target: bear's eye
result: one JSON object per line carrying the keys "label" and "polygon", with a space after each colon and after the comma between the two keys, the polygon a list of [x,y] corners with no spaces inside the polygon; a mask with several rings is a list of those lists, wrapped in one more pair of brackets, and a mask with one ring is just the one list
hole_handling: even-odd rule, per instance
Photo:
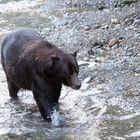
{"label": "bear's eye", "polygon": [[75,69],[75,72],[78,76],[79,71],[80,70]]}
{"label": "bear's eye", "polygon": [[71,65],[69,68],[69,72],[71,76],[74,72],[74,69]]}
{"label": "bear's eye", "polygon": [[78,74],[78,70],[73,66],[71,66],[69,70],[70,70],[70,75],[72,75],[74,73]]}

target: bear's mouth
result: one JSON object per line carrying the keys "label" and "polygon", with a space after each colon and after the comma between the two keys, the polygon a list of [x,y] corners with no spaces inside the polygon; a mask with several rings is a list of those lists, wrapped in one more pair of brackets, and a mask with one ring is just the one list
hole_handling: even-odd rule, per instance
{"label": "bear's mouth", "polygon": [[76,73],[76,75],[75,74],[71,75],[67,80],[66,78],[63,83],[65,86],[71,87],[71,88],[76,90],[80,89],[81,85],[81,82],[78,77]]}
{"label": "bear's mouth", "polygon": [[80,89],[81,85],[74,85],[70,86],[72,89],[76,90]]}

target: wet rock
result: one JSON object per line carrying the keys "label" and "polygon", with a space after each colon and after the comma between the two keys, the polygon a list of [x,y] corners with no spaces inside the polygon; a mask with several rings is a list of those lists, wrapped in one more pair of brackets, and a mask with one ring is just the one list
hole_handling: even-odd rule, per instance
{"label": "wet rock", "polygon": [[97,8],[100,10],[102,10],[106,8],[106,7],[102,5]]}
{"label": "wet rock", "polygon": [[87,83],[83,83],[80,89],[81,91],[85,91],[88,90],[89,84]]}
{"label": "wet rock", "polygon": [[135,37],[140,39],[140,33],[135,33],[134,35]]}
{"label": "wet rock", "polygon": [[84,26],[83,30],[86,31],[87,31],[91,30],[91,26],[87,25],[85,26]]}
{"label": "wet rock", "polygon": [[121,6],[121,5],[120,1],[114,1],[112,5],[112,6],[116,8]]}
{"label": "wet rock", "polygon": [[84,57],[83,60],[85,61],[89,61],[89,57]]}
{"label": "wet rock", "polygon": [[98,63],[105,62],[105,57],[97,57],[95,60],[95,62],[100,62]]}
{"label": "wet rock", "polygon": [[92,44],[94,48],[95,47],[103,47],[103,43],[102,42],[97,40],[98,41],[96,41]]}
{"label": "wet rock", "polygon": [[134,71],[137,73],[140,73],[140,65],[136,67]]}
{"label": "wet rock", "polygon": [[114,38],[110,40],[108,44],[108,47],[112,48],[113,46],[120,43],[119,39]]}
{"label": "wet rock", "polygon": [[114,18],[112,20],[111,18],[111,23],[114,24],[119,24],[120,22],[118,19]]}
{"label": "wet rock", "polygon": [[96,62],[94,61],[91,62],[90,61],[88,67],[91,68],[93,68],[96,64]]}
{"label": "wet rock", "polygon": [[127,96],[139,96],[140,94],[137,90],[136,92],[136,89],[132,88],[128,88],[126,93],[124,94]]}
{"label": "wet rock", "polygon": [[121,25],[122,24],[115,24],[114,28],[116,29],[120,29]]}
{"label": "wet rock", "polygon": [[102,28],[100,27],[102,26],[97,24],[93,26],[93,29],[97,29]]}
{"label": "wet rock", "polygon": [[99,1],[99,3],[97,5],[98,10],[102,10],[106,8],[106,3],[103,1]]}
{"label": "wet rock", "polygon": [[88,77],[84,79],[83,83],[88,83],[93,79],[90,77]]}
{"label": "wet rock", "polygon": [[89,62],[82,61],[78,61],[78,65],[81,66],[88,66],[89,64]]}
{"label": "wet rock", "polygon": [[104,29],[108,29],[109,27],[109,25],[102,25],[102,27],[100,28]]}
{"label": "wet rock", "polygon": [[124,24],[129,25],[133,25],[131,24],[135,21],[134,20],[132,17],[130,18],[125,19]]}
{"label": "wet rock", "polygon": [[130,56],[134,55],[134,52],[132,47],[128,47],[126,50],[126,55]]}
{"label": "wet rock", "polygon": [[91,48],[88,52],[89,55],[95,55],[95,51],[92,49]]}
{"label": "wet rock", "polygon": [[140,25],[140,19],[136,19],[133,21],[133,25],[136,26]]}
{"label": "wet rock", "polygon": [[67,26],[69,23],[66,21],[62,23],[61,26]]}
{"label": "wet rock", "polygon": [[122,40],[126,39],[124,38],[126,37],[121,36],[117,39]]}
{"label": "wet rock", "polygon": [[140,73],[135,73],[134,75],[135,77],[139,77],[140,75]]}

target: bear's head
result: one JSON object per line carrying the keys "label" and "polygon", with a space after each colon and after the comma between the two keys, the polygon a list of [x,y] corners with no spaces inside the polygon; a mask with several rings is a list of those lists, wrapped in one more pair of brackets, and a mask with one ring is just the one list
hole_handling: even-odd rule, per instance
{"label": "bear's head", "polygon": [[70,87],[74,89],[79,89],[81,86],[81,82],[78,77],[79,69],[79,68],[76,57],[77,56],[77,52],[73,53],[75,54],[65,54],[63,58],[59,60],[59,62],[58,66],[60,71],[59,70],[59,75],[57,75],[61,78],[60,79],[62,78],[62,83],[65,85]]}
{"label": "bear's head", "polygon": [[52,63],[49,63],[49,69],[47,65],[46,73],[45,71],[47,78],[49,75],[49,77],[57,82],[60,82],[66,86],[68,86],[74,89],[79,89],[81,86],[81,82],[78,77],[79,69],[79,65],[78,67],[76,56],[77,52],[73,53],[75,54],[71,54],[63,53],[65,52],[59,50],[58,52],[54,51],[56,52],[50,56],[50,62]]}

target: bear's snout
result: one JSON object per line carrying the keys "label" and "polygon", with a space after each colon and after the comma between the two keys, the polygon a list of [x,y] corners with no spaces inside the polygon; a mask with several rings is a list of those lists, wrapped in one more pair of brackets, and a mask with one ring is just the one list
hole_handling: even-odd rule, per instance
{"label": "bear's snout", "polygon": [[81,82],[77,83],[76,85],[72,85],[71,87],[76,90],[80,89],[81,85]]}
{"label": "bear's snout", "polygon": [[81,82],[79,83],[75,86],[75,89],[80,89],[81,85]]}
{"label": "bear's snout", "polygon": [[76,90],[80,89],[81,85],[81,81],[79,79],[77,74],[73,74],[71,77],[71,87]]}

